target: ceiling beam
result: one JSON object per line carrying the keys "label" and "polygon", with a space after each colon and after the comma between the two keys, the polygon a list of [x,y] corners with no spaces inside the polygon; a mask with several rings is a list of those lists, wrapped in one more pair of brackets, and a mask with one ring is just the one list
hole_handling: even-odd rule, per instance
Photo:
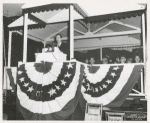
{"label": "ceiling beam", "polygon": [[[68,25],[64,27],[61,29],[59,29],[55,28],[50,25],[49,26],[57,31],[58,32],[56,32],[48,37],[44,39],[46,40],[45,41],[49,40],[51,38],[62,31],[68,28]],[[76,22],[73,23],[76,24]]]}
{"label": "ceiling beam", "polygon": [[113,23],[116,23],[127,27],[132,28],[136,30],[141,30],[141,29],[135,26],[134,26],[120,22],[121,21],[113,21]]}
{"label": "ceiling beam", "polygon": [[78,20],[78,22],[88,30],[88,28],[86,24],[86,23],[81,20]]}
{"label": "ceiling beam", "polygon": [[[84,39],[97,38],[110,37],[117,36],[128,35],[135,34],[139,34],[142,32],[138,30],[134,30],[132,31],[128,31],[120,32],[116,32],[101,34],[90,35],[76,36],[74,38],[75,40],[80,39]],[[68,38],[67,37],[63,37],[62,40],[68,40]],[[54,41],[54,39],[49,39],[51,40],[45,40],[48,41]]]}
{"label": "ceiling beam", "polygon": [[100,31],[105,28],[112,23],[110,23],[109,21],[109,23],[99,28],[95,31],[93,32],[94,34]]}
{"label": "ceiling beam", "polygon": [[58,30],[54,33],[45,39],[45,41],[49,40],[51,38],[62,31],[68,28],[68,26],[63,27],[62,29]]}
{"label": "ceiling beam", "polygon": [[[39,42],[43,42],[44,40],[34,36],[30,34],[27,34],[29,39],[35,40]],[[12,31],[21,35],[23,35],[23,33],[19,31]]]}
{"label": "ceiling beam", "polygon": [[94,34],[100,31],[105,28],[111,24],[115,24],[115,23],[120,25],[128,27],[139,31],[142,30],[140,28],[127,24],[122,23],[122,22],[112,20],[110,21],[109,22],[109,23],[101,27],[92,33],[94,33]]}
{"label": "ceiling beam", "polygon": [[85,33],[76,29],[73,30],[81,34],[85,35]]}

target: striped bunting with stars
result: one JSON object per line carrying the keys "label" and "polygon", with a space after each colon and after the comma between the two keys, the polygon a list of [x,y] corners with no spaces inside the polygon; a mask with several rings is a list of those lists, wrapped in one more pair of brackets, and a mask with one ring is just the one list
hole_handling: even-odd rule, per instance
{"label": "striped bunting with stars", "polygon": [[127,64],[123,65],[119,65],[117,66],[111,65],[105,65],[89,66],[85,66],[82,83],[81,91],[84,98],[88,103],[101,103],[105,106],[117,107],[122,105],[126,98],[128,96],[140,75],[140,72],[143,67],[143,65]]}
{"label": "striped bunting with stars", "polygon": [[57,63],[47,62],[43,62],[39,63],[30,63],[22,64],[18,67],[17,88],[17,94],[18,102],[20,105],[20,110],[26,120],[34,120],[38,119],[43,120],[51,120],[53,119],[62,120],[68,117],[74,110],[77,104],[78,100],[77,101],[79,90],[78,88],[79,84],[81,65],[75,62],[61,62]]}

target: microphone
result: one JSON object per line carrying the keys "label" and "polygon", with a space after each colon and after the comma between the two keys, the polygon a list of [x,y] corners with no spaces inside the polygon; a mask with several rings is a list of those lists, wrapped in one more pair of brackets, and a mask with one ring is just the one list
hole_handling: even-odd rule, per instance
{"label": "microphone", "polygon": [[57,47],[57,44],[59,44],[55,41],[52,42],[52,47]]}
{"label": "microphone", "polygon": [[52,41],[51,43],[47,45],[48,50],[45,52],[54,52],[54,45]]}

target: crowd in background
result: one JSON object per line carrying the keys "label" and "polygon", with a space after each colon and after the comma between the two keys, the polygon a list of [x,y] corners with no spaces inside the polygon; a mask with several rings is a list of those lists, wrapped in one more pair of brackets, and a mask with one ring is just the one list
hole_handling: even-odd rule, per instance
{"label": "crowd in background", "polygon": [[[132,63],[142,63],[143,62],[141,57],[140,54],[136,54],[132,57],[126,57],[126,56],[122,54],[120,57],[116,57],[115,60],[112,60],[109,56],[103,57],[101,61],[99,60],[95,60],[94,57],[92,57],[89,59],[85,59],[85,63],[88,64],[92,65],[93,64],[117,64]],[[134,89],[139,90],[137,91],[141,91],[141,79],[140,77],[133,88]],[[131,91],[131,93],[136,93],[133,91]]]}
{"label": "crowd in background", "polygon": [[108,56],[103,57],[101,61],[97,59],[97,60],[93,58],[95,57],[91,57],[90,59],[85,59],[85,63],[88,64],[117,64],[121,63],[119,64],[128,63],[142,63],[142,59],[140,55],[138,54],[136,54],[132,57],[126,57],[123,53],[120,57],[116,57],[115,60],[113,60]]}

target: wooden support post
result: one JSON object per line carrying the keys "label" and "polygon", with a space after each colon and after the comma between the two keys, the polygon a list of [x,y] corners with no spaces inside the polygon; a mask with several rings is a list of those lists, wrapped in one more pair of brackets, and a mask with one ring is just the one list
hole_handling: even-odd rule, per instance
{"label": "wooden support post", "polygon": [[12,33],[13,32],[9,31],[9,44],[8,57],[8,67],[12,66],[11,65],[11,52],[12,40]]}
{"label": "wooden support post", "polygon": [[27,61],[27,36],[28,26],[27,21],[28,17],[28,13],[25,13],[24,16],[24,32],[23,39],[24,43],[23,47],[24,45],[23,50],[23,63],[26,63]]}
{"label": "wooden support post", "polygon": [[[147,87],[148,82],[147,84],[145,73],[146,75],[146,58],[147,60],[146,55],[146,49],[147,51],[146,42],[146,27],[145,23],[146,25],[145,20],[146,22],[145,17],[145,13],[143,13],[142,16],[141,27],[142,25],[141,29],[142,27],[142,33],[141,31],[142,35],[143,51],[143,57],[144,69],[143,70],[145,71],[142,73],[141,74],[141,93],[145,93],[146,94],[145,98],[147,99],[147,95],[148,87],[147,89],[148,85]],[[144,78],[144,82],[143,84],[143,80]],[[144,77],[143,74],[143,73],[144,73]]]}
{"label": "wooden support post", "polygon": [[143,83],[143,70],[141,68],[141,92],[143,95],[144,89],[143,86],[144,88]]}
{"label": "wooden support post", "polygon": [[146,37],[145,30],[145,13],[143,13],[142,16],[142,34],[143,48],[143,62],[146,63],[146,47],[145,46],[146,40],[145,35]]}
{"label": "wooden support post", "polygon": [[73,5],[70,5],[70,11],[69,15],[70,19],[69,17],[70,23],[70,60],[74,58],[74,28],[73,15]]}
{"label": "wooden support post", "polygon": [[102,47],[100,47],[100,60],[102,60]]}

